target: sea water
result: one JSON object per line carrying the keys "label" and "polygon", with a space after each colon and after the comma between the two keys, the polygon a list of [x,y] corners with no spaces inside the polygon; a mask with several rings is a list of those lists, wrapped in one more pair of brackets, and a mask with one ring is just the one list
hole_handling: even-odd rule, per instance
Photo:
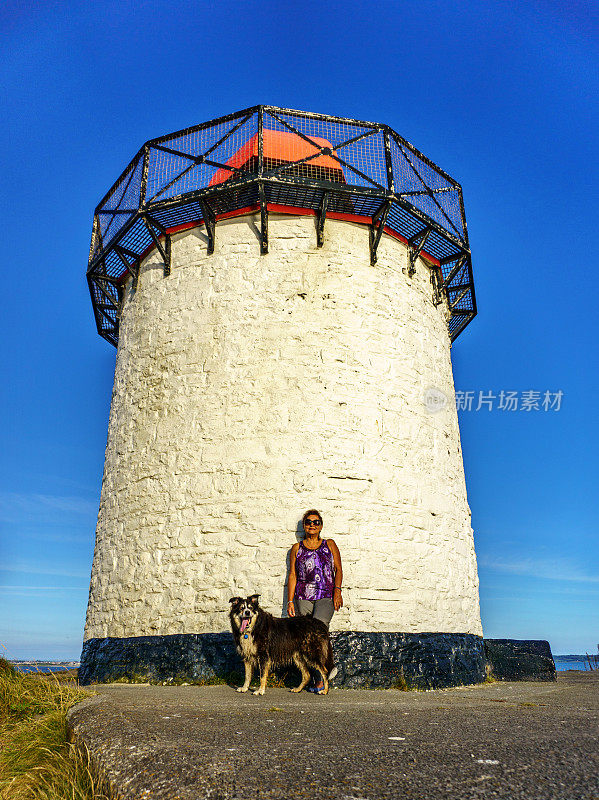
{"label": "sea water", "polygon": [[580,660],[561,660],[559,656],[555,656],[554,659],[557,672],[558,671],[573,670],[586,671],[590,670],[587,662],[581,658]]}
{"label": "sea water", "polygon": [[78,662],[15,662],[13,665],[18,671],[26,673],[38,672],[45,673],[57,672],[76,668],[79,666]]}

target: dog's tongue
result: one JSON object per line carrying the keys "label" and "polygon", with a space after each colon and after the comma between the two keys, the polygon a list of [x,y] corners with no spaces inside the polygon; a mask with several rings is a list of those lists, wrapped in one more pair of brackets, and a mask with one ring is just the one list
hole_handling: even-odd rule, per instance
{"label": "dog's tongue", "polygon": [[245,629],[248,625],[249,624],[249,620],[247,618],[243,618],[241,622],[241,632],[243,633]]}

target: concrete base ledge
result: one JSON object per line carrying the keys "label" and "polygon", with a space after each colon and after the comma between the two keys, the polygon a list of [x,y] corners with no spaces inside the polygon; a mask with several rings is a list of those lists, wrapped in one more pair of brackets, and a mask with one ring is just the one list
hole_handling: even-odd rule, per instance
{"label": "concrete base ledge", "polygon": [[[429,689],[479,683],[485,679],[485,657],[482,637],[471,634],[447,633],[355,632],[340,632],[330,634],[339,671],[334,686],[349,688],[386,688],[393,687]],[[139,682],[204,683],[219,678],[229,678],[235,672],[243,673],[242,664],[235,650],[231,633],[207,633],[119,638],[96,638],[84,642],[78,679],[82,684],[110,682],[120,680]]]}
{"label": "concrete base ledge", "polygon": [[88,752],[96,780],[111,800],[300,800],[359,800],[516,800],[597,800],[599,761],[596,732],[599,721],[599,672],[560,674],[557,683],[501,682],[429,692],[332,690],[327,697],[269,687],[263,697],[237,693],[231,686],[161,686],[114,684],[95,687],[97,695],[68,711],[70,739]]}

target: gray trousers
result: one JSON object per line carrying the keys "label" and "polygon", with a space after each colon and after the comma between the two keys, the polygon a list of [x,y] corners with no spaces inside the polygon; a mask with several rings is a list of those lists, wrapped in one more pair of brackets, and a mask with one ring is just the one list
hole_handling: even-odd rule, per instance
{"label": "gray trousers", "polygon": [[334,613],[334,606],[332,598],[323,598],[313,601],[296,598],[294,600],[296,611],[299,615],[306,616],[311,616],[322,621],[328,627]]}

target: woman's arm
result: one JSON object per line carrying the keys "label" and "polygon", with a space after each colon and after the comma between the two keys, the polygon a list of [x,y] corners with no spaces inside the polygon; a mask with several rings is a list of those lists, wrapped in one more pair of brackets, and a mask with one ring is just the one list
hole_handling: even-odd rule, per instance
{"label": "woman's arm", "polygon": [[341,592],[343,573],[340,552],[334,540],[328,538],[327,544],[333,556],[334,574],[334,579],[333,600],[335,611],[338,611],[343,605],[343,600]]}
{"label": "woman's arm", "polygon": [[290,617],[295,617],[295,609],[293,601],[297,582],[296,570],[295,566],[297,553],[299,548],[299,543],[295,543],[292,548],[290,555],[290,566],[288,580],[288,597],[287,612]]}

